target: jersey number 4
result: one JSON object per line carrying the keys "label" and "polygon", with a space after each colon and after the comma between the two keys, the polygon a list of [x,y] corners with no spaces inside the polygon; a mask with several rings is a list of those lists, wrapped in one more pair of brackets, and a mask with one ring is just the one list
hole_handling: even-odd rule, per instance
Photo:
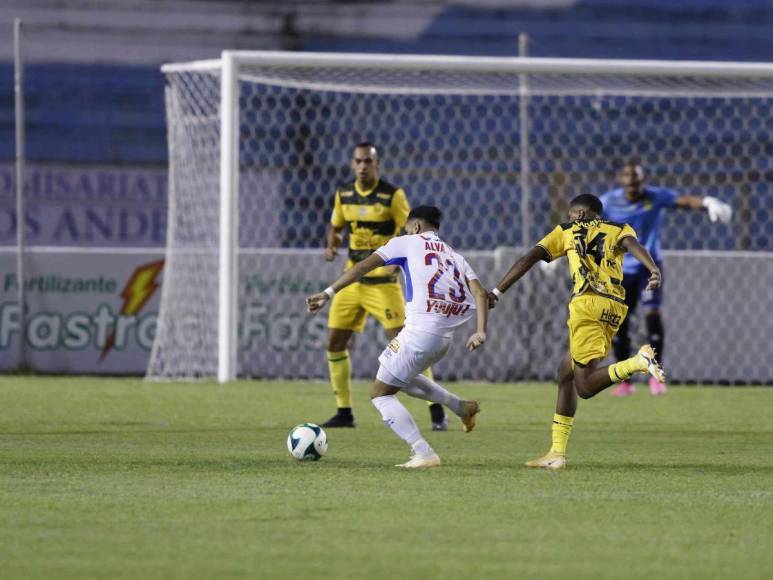
{"label": "jersey number 4", "polygon": [[430,299],[446,300],[445,295],[436,291],[435,286],[441,277],[446,271],[446,266],[453,268],[453,273],[454,279],[459,289],[458,293],[453,288],[449,288],[448,294],[451,301],[458,303],[464,302],[466,295],[464,285],[460,273],[454,261],[450,259],[445,259],[445,264],[440,256],[435,253],[429,253],[425,255],[425,265],[430,266],[433,262],[437,262],[437,270],[428,283],[428,294]]}

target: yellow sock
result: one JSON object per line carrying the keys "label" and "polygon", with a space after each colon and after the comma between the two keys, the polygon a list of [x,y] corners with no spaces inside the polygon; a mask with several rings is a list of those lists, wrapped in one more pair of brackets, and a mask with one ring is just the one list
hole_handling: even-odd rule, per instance
{"label": "yellow sock", "polygon": [[554,414],[552,429],[552,446],[550,452],[564,455],[573,424],[573,417],[568,417],[558,414]]}
{"label": "yellow sock", "polygon": [[335,352],[327,351],[330,380],[331,385],[336,397],[337,408],[351,408],[352,404],[350,384],[351,382],[351,365],[348,351]]}
{"label": "yellow sock", "polygon": [[622,382],[638,372],[642,371],[640,358],[636,354],[635,356],[613,364],[608,367],[609,378],[614,382]]}
{"label": "yellow sock", "polygon": [[[429,379],[434,381],[434,377],[432,372],[431,367],[427,367],[421,374],[428,378]],[[436,404],[431,401],[427,401],[428,407],[434,404]]]}

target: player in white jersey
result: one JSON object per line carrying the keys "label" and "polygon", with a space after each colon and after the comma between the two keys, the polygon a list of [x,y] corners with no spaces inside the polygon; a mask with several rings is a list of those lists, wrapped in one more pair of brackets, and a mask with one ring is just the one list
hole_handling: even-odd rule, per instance
{"label": "player in white jersey", "polygon": [[397,466],[405,468],[426,468],[440,465],[440,459],[421,434],[411,415],[395,396],[400,391],[417,398],[445,405],[461,418],[464,431],[469,432],[474,428],[479,407],[477,401],[466,401],[421,374],[423,370],[441,360],[448,351],[455,330],[476,315],[476,332],[471,335],[466,344],[468,350],[475,350],[485,342],[488,307],[487,293],[466,261],[438,236],[441,214],[435,206],[420,206],[411,211],[405,226],[406,234],[392,239],[367,258],[345,272],[323,292],[311,296],[306,299],[309,312],[316,313],[340,290],[358,280],[372,269],[386,265],[400,266],[404,276],[406,303],[406,315],[404,327],[379,356],[380,367],[370,394],[373,403],[388,426],[412,448],[412,455],[408,462]]}

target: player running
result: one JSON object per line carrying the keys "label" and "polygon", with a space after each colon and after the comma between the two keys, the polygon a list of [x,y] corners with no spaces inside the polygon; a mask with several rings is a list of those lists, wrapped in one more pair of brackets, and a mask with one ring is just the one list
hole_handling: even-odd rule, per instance
{"label": "player running", "polygon": [[[331,261],[335,259],[345,227],[349,230],[347,269],[368,257],[378,248],[403,230],[409,211],[409,205],[405,192],[380,177],[380,160],[375,146],[369,142],[362,142],[354,147],[351,164],[356,179],[340,184],[336,190],[330,225],[326,237],[325,259]],[[355,420],[352,411],[351,382],[351,366],[348,349],[353,333],[363,331],[368,314],[377,319],[384,329],[388,339],[394,338],[403,327],[404,315],[404,302],[403,293],[393,268],[382,267],[373,270],[335,296],[329,311],[327,349],[329,374],[337,405],[337,413],[321,426],[328,428],[355,427]],[[429,404],[433,430],[446,430],[448,422],[441,405]],[[432,379],[431,369],[425,369],[425,374]]]}
{"label": "player running", "polygon": [[552,448],[543,457],[527,462],[525,466],[555,469],[566,467],[565,452],[577,406],[577,397],[590,398],[615,383],[624,381],[636,373],[648,372],[660,382],[665,383],[665,374],[655,358],[655,352],[650,345],[643,345],[635,356],[608,366],[601,366],[601,361],[607,356],[613,337],[627,315],[622,269],[623,257],[627,251],[646,267],[649,273],[647,290],[656,290],[660,284],[660,271],[647,250],[637,241],[635,231],[628,225],[598,219],[604,207],[598,197],[585,193],[572,200],[569,210],[569,222],[559,225],[513,265],[489,296],[492,308],[503,293],[541,260],[549,262],[566,255],[573,286],[573,295],[568,307],[569,351],[564,357],[558,369],[558,396],[552,429]]}
{"label": "player running", "polygon": [[470,431],[475,427],[479,404],[475,401],[466,401],[421,374],[422,370],[442,359],[448,351],[455,330],[476,314],[476,331],[468,338],[466,345],[471,352],[485,343],[488,305],[487,294],[467,261],[438,236],[441,214],[437,207],[420,206],[410,212],[406,225],[406,235],[394,238],[343,274],[324,291],[306,298],[308,311],[315,314],[336,294],[374,269],[390,265],[400,266],[404,276],[406,295],[406,318],[404,328],[392,339],[379,357],[380,367],[370,393],[372,401],[387,425],[411,447],[412,455],[408,462],[397,466],[403,468],[428,468],[440,465],[440,458],[422,436],[411,415],[395,396],[400,390],[413,397],[445,405],[461,418],[464,431]]}
{"label": "player running", "polygon": [[[732,217],[732,208],[728,204],[709,196],[682,195],[675,191],[661,187],[646,185],[643,167],[636,161],[628,161],[621,170],[618,177],[621,187],[604,193],[600,198],[604,208],[603,217],[612,221],[629,224],[635,231],[642,245],[648,250],[658,267],[662,271],[660,228],[662,210],[676,208],[698,210],[707,210],[710,221],[728,223]],[[646,290],[650,271],[628,254],[623,261],[623,284],[629,316],[633,314],[640,300],[643,308],[649,342],[657,352],[662,364],[664,354],[664,326],[661,315],[662,295],[662,283],[656,290]],[[627,359],[631,353],[629,333],[629,318],[625,318],[613,341],[613,349],[617,361]],[[635,388],[629,381],[623,381],[609,393],[615,396],[627,396],[635,393]],[[666,393],[666,385],[652,376],[649,382],[650,391],[654,396]]]}

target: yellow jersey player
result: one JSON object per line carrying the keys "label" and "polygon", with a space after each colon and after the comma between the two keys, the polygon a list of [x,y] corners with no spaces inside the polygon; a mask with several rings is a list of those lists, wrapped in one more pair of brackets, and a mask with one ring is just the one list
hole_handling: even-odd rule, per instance
{"label": "yellow jersey player", "polygon": [[623,256],[628,252],[649,270],[647,290],[656,290],[660,284],[660,271],[647,250],[637,241],[635,231],[628,225],[600,219],[603,209],[601,201],[595,195],[583,194],[572,200],[569,210],[569,222],[559,225],[514,264],[489,296],[492,308],[503,293],[541,260],[549,262],[566,255],[574,292],[568,307],[569,352],[563,357],[558,370],[558,395],[552,430],[552,447],[546,455],[525,464],[530,467],[560,469],[566,466],[565,452],[577,406],[577,397],[590,398],[613,384],[626,380],[636,373],[647,372],[664,384],[665,374],[656,359],[654,349],[649,345],[643,345],[635,356],[608,366],[600,366],[611,348],[612,340],[627,314],[622,268]]}
{"label": "yellow jersey player", "polygon": [[[339,185],[336,190],[330,225],[326,237],[325,260],[335,260],[345,227],[349,230],[347,270],[368,257],[402,230],[406,223],[410,209],[404,190],[380,178],[380,167],[377,149],[371,142],[361,142],[354,147],[351,165],[356,179]],[[383,326],[388,340],[394,339],[403,327],[405,312],[403,293],[397,278],[397,272],[391,267],[380,267],[371,271],[361,279],[335,295],[330,308],[328,322],[327,356],[331,385],[336,396],[337,413],[321,426],[326,427],[354,427],[351,392],[351,367],[348,350],[353,332],[361,332],[364,328],[367,315],[371,315]],[[447,420],[442,405],[430,404],[430,411],[433,430],[447,430]],[[431,371],[426,369],[425,374],[431,379]]]}

